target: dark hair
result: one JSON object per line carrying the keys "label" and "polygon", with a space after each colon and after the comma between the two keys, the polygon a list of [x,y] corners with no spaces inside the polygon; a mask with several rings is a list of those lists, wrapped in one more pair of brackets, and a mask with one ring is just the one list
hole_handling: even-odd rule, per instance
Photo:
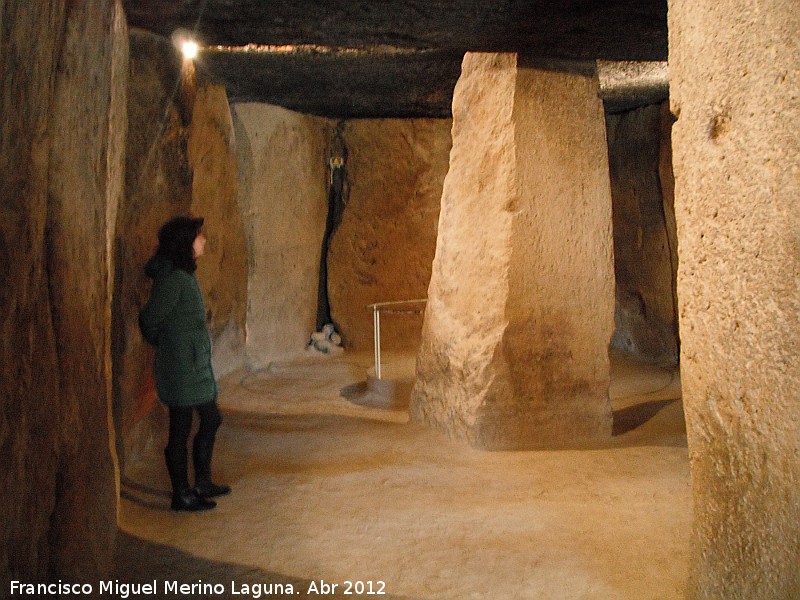
{"label": "dark hair", "polygon": [[170,259],[175,266],[190,273],[194,273],[197,267],[194,255],[193,244],[204,222],[204,218],[196,217],[178,216],[165,223],[160,229],[158,235],[159,244],[156,254]]}

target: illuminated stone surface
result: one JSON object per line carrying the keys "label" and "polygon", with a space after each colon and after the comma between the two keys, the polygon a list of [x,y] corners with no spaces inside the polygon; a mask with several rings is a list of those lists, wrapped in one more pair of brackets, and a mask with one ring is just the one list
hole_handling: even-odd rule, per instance
{"label": "illuminated stone surface", "polygon": [[253,366],[262,367],[275,360],[285,360],[302,354],[311,334],[315,329],[320,251],[327,213],[327,146],[331,130],[329,121],[268,105],[247,103],[234,106],[239,170],[239,203],[243,214],[248,250],[247,359]]}
{"label": "illuminated stone surface", "polygon": [[611,413],[608,398],[608,346],[613,328],[613,286],[610,194],[603,110],[595,73],[560,73],[518,66],[514,54],[467,54],[454,98],[453,150],[444,187],[438,239],[411,410],[412,418],[435,426],[478,447],[499,449],[582,445],[608,438],[611,432]]}
{"label": "illuminated stone surface", "polygon": [[[435,247],[443,181],[447,171],[450,146],[450,120],[354,120],[346,122],[342,135],[348,150],[347,170],[349,185],[348,202],[340,225],[333,239],[329,258],[330,280],[329,285],[333,315],[349,349],[370,351],[373,347],[373,314],[364,307],[376,302],[418,299],[426,297]],[[422,321],[422,314],[385,314],[381,321],[382,345],[385,349],[417,348],[419,344]],[[419,309],[420,305],[405,307]]]}
{"label": "illuminated stone surface", "polygon": [[215,373],[220,376],[242,365],[245,360],[245,327],[247,303],[247,283],[248,269],[246,243],[243,220],[238,197],[237,159],[234,130],[231,113],[224,87],[209,84],[200,86],[195,97],[188,134],[187,159],[193,174],[191,213],[205,217],[204,232],[208,240],[203,258],[198,261],[197,277],[204,295],[214,347],[213,357]]}
{"label": "illuminated stone surface", "polygon": [[800,53],[796,33],[800,28],[800,12],[789,2],[758,2],[746,8],[708,1],[692,2],[674,0],[670,8],[670,70],[674,89],[671,110],[678,117],[673,130],[675,201],[680,262],[677,281],[681,328],[681,364],[691,457],[695,518],[689,598],[800,598],[800,459],[800,276],[800,142],[796,133],[800,127]]}
{"label": "illuminated stone surface", "polygon": [[111,368],[110,352],[112,261],[115,216],[124,185],[125,104],[128,57],[127,27],[119,3],[103,0],[93,3],[40,5],[35,11],[19,2],[0,5],[3,28],[0,61],[2,132],[0,139],[0,196],[3,200],[3,217],[0,221],[0,264],[3,268],[0,362],[2,369],[0,425],[0,584],[5,595],[11,579],[43,580],[47,577],[90,580],[105,574],[115,534],[117,494],[110,422]]}

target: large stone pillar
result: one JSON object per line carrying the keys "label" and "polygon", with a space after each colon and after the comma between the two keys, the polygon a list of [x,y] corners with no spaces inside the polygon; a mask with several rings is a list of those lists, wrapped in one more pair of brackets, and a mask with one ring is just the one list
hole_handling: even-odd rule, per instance
{"label": "large stone pillar", "polygon": [[127,87],[129,68],[128,28],[119,0],[95,0],[70,6],[52,104],[48,215],[45,240],[48,248],[48,269],[53,325],[57,343],[60,374],[60,399],[50,405],[60,413],[61,430],[54,512],[50,515],[51,578],[57,575],[68,580],[91,581],[110,570],[116,528],[116,510],[118,495],[118,476],[111,409],[112,397],[111,308],[114,279],[113,245],[117,212],[124,190]]}
{"label": "large stone pillar", "polygon": [[127,27],[120,0],[96,0],[72,3],[0,2],[0,193],[3,217],[0,221],[0,465],[0,595],[5,597],[11,580],[95,582],[108,575],[116,532],[117,477],[110,417],[111,375],[110,344],[114,222],[124,183],[128,57]]}
{"label": "large stone pillar", "polygon": [[254,367],[263,367],[274,361],[289,360],[303,355],[311,333],[315,330],[319,275],[320,245],[325,229],[328,202],[326,186],[331,121],[264,104],[241,103],[234,105],[234,124],[236,131],[239,201],[243,214],[248,254],[247,362]]}
{"label": "large stone pillar", "polygon": [[210,314],[209,324],[214,342],[213,361],[215,374],[219,378],[245,364],[245,341],[248,269],[245,231],[238,199],[236,146],[232,116],[224,86],[209,83],[197,86],[187,140],[187,160],[193,175],[191,213],[205,218],[204,229],[208,242],[203,259],[198,261],[197,277],[204,295],[207,310]]}
{"label": "large stone pillar", "polygon": [[675,291],[675,276],[677,269],[677,248],[672,191],[673,187],[670,132],[673,120],[666,101],[618,114],[607,114],[610,176],[612,193],[616,290],[616,328],[611,346],[653,363],[672,367],[678,363],[677,301]]}
{"label": "large stone pillar", "polygon": [[123,475],[127,464],[135,462],[154,437],[160,438],[166,425],[165,415],[152,410],[158,405],[153,372],[153,349],[142,338],[138,325],[138,313],[148,298],[151,282],[144,273],[144,266],[156,249],[158,228],[173,215],[189,213],[192,197],[192,174],[187,160],[188,128],[191,110],[173,90],[181,75],[181,62],[171,42],[152,33],[134,29],[129,32],[130,55],[127,82],[128,95],[126,108],[129,128],[125,141],[125,191],[117,213],[115,248],[115,286],[112,304],[114,410],[118,455]]}
{"label": "large stone pillar", "polygon": [[453,102],[453,146],[444,186],[437,244],[411,410],[412,418],[434,426],[479,448],[504,449],[580,446],[611,436],[611,411],[608,396],[609,373],[608,346],[613,330],[614,298],[611,223],[611,203],[603,109],[593,66],[583,73],[520,67],[515,54],[466,54]]}
{"label": "large stone pillar", "polygon": [[744,4],[727,0],[669,0],[671,106],[678,119],[673,130],[676,214],[679,252],[678,293],[681,328],[681,366],[691,464],[694,504],[693,548],[688,598],[783,599],[800,598],[800,359],[800,101],[800,13],[795,2],[757,0]]}

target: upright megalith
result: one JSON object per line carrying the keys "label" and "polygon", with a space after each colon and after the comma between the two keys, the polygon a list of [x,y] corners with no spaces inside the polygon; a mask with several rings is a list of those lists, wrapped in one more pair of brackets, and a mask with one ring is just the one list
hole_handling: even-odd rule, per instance
{"label": "upright megalith", "polygon": [[111,310],[114,276],[114,241],[117,212],[124,193],[125,140],[127,132],[128,29],[120,2],[108,1],[75,4],[70,9],[51,111],[51,136],[47,234],[49,287],[60,374],[60,408],[61,444],[56,485],[56,505],[51,520],[50,542],[54,560],[63,579],[89,580],[108,571],[116,528],[116,508],[118,495],[116,455],[113,447],[111,326]]}
{"label": "upright megalith", "polygon": [[675,274],[677,270],[677,249],[672,190],[670,135],[672,121],[667,102],[642,107],[622,113],[607,115],[607,126],[614,223],[614,245],[616,288],[616,328],[611,347],[654,363],[671,366],[678,363],[678,329],[675,290]]}
{"label": "upright megalith", "polygon": [[144,341],[138,327],[138,314],[150,291],[151,281],[145,276],[144,265],[156,249],[159,226],[175,215],[191,213],[205,218],[204,231],[208,240],[205,256],[198,260],[197,279],[204,293],[207,321],[214,343],[213,363],[218,376],[239,367],[244,361],[247,272],[245,233],[238,204],[236,150],[232,117],[224,88],[209,82],[191,61],[183,60],[170,40],[136,29],[130,33],[130,61],[127,110],[130,133],[126,140],[125,197],[118,210],[116,233],[116,266],[113,310],[114,328],[114,405],[119,449],[123,470],[128,461],[134,462],[142,449],[162,434],[167,421],[157,401],[153,372],[153,348]]}
{"label": "upright megalith", "polygon": [[411,409],[412,416],[481,448],[504,449],[580,446],[611,436],[608,347],[613,329],[614,301],[610,192],[603,108],[593,65],[554,69],[521,66],[515,54],[466,54],[453,102],[453,146],[443,192],[437,243]]}
{"label": "upright megalith", "polygon": [[10,580],[92,582],[108,575],[116,529],[117,480],[110,419],[111,385],[111,301],[115,215],[123,190],[128,58],[127,24],[119,0],[100,0],[89,3],[0,3],[0,189],[3,217],[0,221],[0,374],[0,596],[10,591]]}
{"label": "upright megalith", "polygon": [[680,259],[677,282],[681,331],[681,365],[694,501],[693,549],[687,597],[710,599],[800,599],[800,359],[800,126],[800,12],[794,2],[757,0],[744,5],[733,2],[671,0],[669,5],[671,108],[677,119],[673,129],[676,216]]}
{"label": "upright megalith", "polygon": [[127,106],[129,133],[126,139],[125,193],[117,214],[115,249],[115,287],[113,300],[114,388],[114,414],[119,456],[123,473],[127,462],[134,461],[155,435],[164,415],[152,414],[157,401],[152,371],[153,351],[140,335],[137,316],[149,293],[150,283],[142,268],[156,248],[158,227],[172,216],[189,212],[192,200],[192,172],[188,163],[187,150],[191,110],[176,92],[182,69],[180,59],[170,41],[147,32],[132,29],[129,36],[130,59]]}
{"label": "upright megalith", "polygon": [[248,265],[247,360],[252,367],[265,367],[272,361],[296,358],[303,355],[311,333],[315,331],[319,276],[320,246],[325,230],[328,204],[326,182],[328,177],[329,143],[331,132],[331,121],[264,104],[241,103],[234,105],[239,198],[244,223]]}
{"label": "upright megalith", "polygon": [[208,240],[203,258],[198,261],[197,277],[204,295],[209,326],[214,344],[213,358],[215,374],[219,377],[242,365],[245,360],[245,338],[247,303],[247,249],[243,221],[238,199],[236,144],[232,116],[225,89],[221,86],[208,83],[200,85],[196,89],[187,143],[187,159],[193,175],[191,213],[205,217],[204,232]]}

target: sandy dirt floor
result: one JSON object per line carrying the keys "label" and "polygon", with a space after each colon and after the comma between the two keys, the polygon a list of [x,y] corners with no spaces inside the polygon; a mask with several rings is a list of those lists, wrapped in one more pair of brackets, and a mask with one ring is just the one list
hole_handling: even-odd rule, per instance
{"label": "sandy dirt floor", "polygon": [[[161,445],[155,444],[145,460],[130,467],[123,480],[115,576],[122,582],[155,582],[160,597],[256,598],[303,597],[349,598],[347,582],[357,597],[440,599],[675,599],[683,597],[691,516],[689,469],[678,373],[613,357],[611,394],[614,411],[614,436],[604,449],[573,451],[492,452],[476,451],[408,420],[406,410],[378,408],[364,381],[373,356],[346,354],[336,358],[314,359],[229,375],[222,380],[220,402],[225,419],[218,435],[214,478],[234,487],[212,512],[193,514],[171,513]],[[399,380],[413,371],[408,357],[388,355],[386,370]],[[164,592],[166,582],[200,585],[187,594]]]}

